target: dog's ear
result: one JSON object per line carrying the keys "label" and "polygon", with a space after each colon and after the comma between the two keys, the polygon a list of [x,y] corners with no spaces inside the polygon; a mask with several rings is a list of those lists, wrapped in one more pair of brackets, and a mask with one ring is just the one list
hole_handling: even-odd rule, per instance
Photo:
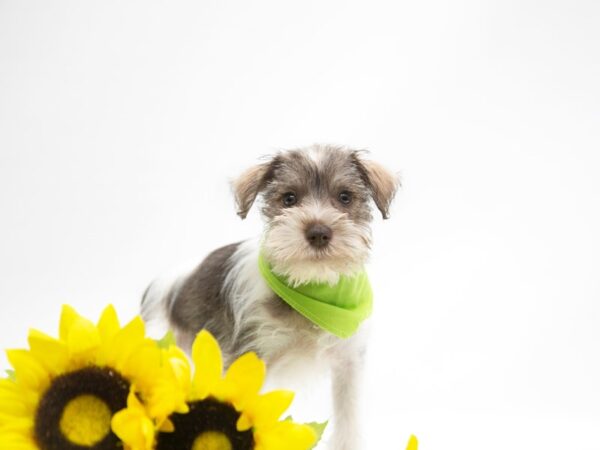
{"label": "dog's ear", "polygon": [[354,162],[360,173],[363,180],[367,186],[376,205],[382,215],[383,219],[389,219],[389,210],[391,203],[400,184],[399,176],[393,173],[375,161],[363,159],[361,155],[365,152],[355,151],[352,155]]}
{"label": "dog's ear", "polygon": [[276,160],[278,158],[273,158],[266,162],[259,164],[248,169],[232,182],[232,187],[237,208],[237,214],[243,219],[245,219],[258,194],[262,191],[268,182],[272,178]]}

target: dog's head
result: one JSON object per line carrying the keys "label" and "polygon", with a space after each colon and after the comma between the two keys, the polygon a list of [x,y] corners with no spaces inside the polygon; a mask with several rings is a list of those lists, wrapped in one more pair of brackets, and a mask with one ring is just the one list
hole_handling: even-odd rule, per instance
{"label": "dog's head", "polygon": [[398,186],[398,178],[379,164],[363,158],[364,152],[331,146],[317,145],[304,149],[289,150],[280,152],[263,163],[249,169],[232,183],[238,209],[238,215],[244,219],[259,193],[263,200],[261,209],[266,225],[262,247],[265,255],[275,272],[287,276],[291,283],[300,284],[310,281],[335,283],[341,274],[351,275],[360,270],[367,259],[371,244],[371,199],[376,204],[384,219],[388,218],[390,204]]}

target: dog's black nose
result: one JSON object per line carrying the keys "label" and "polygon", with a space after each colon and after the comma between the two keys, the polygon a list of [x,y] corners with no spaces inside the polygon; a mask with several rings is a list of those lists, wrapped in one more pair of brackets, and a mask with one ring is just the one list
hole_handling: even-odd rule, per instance
{"label": "dog's black nose", "polygon": [[307,229],[305,235],[310,245],[316,248],[322,248],[328,245],[331,239],[332,235],[332,230],[328,226],[321,224],[311,224]]}

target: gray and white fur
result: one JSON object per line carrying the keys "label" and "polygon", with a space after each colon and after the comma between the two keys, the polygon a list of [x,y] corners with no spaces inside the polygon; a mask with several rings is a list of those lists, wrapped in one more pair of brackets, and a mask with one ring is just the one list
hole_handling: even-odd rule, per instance
{"label": "gray and white fur", "polygon": [[269,374],[285,367],[322,367],[323,363],[331,370],[334,413],[333,450],[359,450],[357,391],[365,347],[364,326],[351,338],[341,339],[317,327],[290,307],[270,290],[259,272],[257,261],[260,248],[275,272],[286,276],[294,284],[316,281],[334,284],[342,274],[351,275],[362,269],[368,258],[371,245],[371,201],[375,204],[385,220],[388,216],[390,204],[399,185],[397,176],[375,162],[365,158],[365,152],[327,145],[314,145],[307,148],[282,151],[246,171],[232,183],[239,216],[243,219],[257,198],[262,200],[260,209],[265,225],[261,238],[234,243],[214,250],[199,265],[155,280],[147,289],[142,301],[142,315],[149,324],[158,320],[172,329],[179,344],[189,352],[195,335],[203,328],[207,329],[220,341],[226,365],[245,352],[254,351],[266,362]]}

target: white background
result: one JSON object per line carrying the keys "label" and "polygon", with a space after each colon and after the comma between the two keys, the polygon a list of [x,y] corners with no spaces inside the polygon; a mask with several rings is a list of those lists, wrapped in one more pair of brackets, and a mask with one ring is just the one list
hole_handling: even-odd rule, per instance
{"label": "white background", "polygon": [[[403,175],[403,186],[389,220],[374,223],[375,243],[370,272],[377,296],[365,393],[363,432],[368,449],[403,449],[411,432],[420,438],[422,450],[600,449],[600,129],[600,3],[596,1],[477,0],[368,2],[328,1],[58,2],[1,0],[0,7],[0,346],[23,346],[29,326],[55,332],[61,303],[68,302],[92,318],[110,301],[125,319],[132,318],[145,285],[158,273],[186,259],[199,258],[217,246],[259,234],[262,225],[255,210],[245,222],[237,219],[227,181],[261,157],[277,149],[323,141],[370,149],[373,157]],[[314,404],[313,415],[327,414],[326,400]]]}

